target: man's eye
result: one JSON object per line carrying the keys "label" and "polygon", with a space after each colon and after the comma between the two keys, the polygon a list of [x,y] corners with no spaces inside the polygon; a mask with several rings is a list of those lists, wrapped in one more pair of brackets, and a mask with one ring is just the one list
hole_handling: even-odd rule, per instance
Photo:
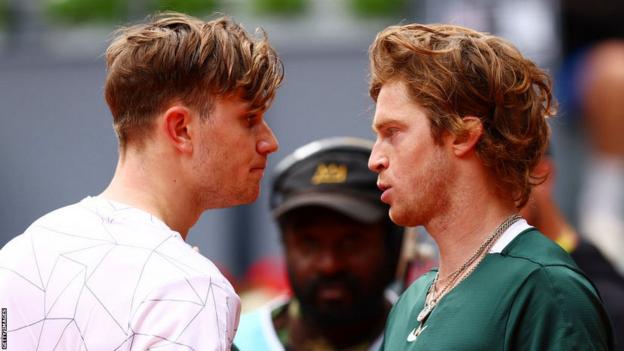
{"label": "man's eye", "polygon": [[391,136],[395,134],[399,131],[398,128],[390,127],[385,130],[385,133],[387,136]]}
{"label": "man's eye", "polygon": [[316,250],[318,246],[318,242],[314,239],[306,236],[307,237],[300,238],[300,240],[298,240],[298,244],[297,246],[304,252],[308,253],[312,253]]}

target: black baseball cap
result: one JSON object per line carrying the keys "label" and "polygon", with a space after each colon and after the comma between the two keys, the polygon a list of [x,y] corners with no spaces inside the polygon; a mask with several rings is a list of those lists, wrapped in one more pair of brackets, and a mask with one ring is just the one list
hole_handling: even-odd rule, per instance
{"label": "black baseball cap", "polygon": [[336,137],[312,142],[297,149],[278,164],[272,180],[270,204],[273,216],[278,219],[291,211],[302,207],[317,206],[328,208],[336,211],[358,221],[366,223],[374,223],[382,220],[387,213],[388,207],[380,201],[381,192],[376,185],[377,175],[368,169],[368,160],[374,143],[369,140],[351,137]]}

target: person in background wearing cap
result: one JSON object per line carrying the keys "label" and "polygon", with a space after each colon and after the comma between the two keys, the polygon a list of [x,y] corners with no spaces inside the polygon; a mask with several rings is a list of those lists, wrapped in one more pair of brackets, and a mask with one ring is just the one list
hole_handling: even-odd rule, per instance
{"label": "person in background wearing cap", "polygon": [[0,302],[8,331],[2,347],[14,350],[230,350],[239,319],[240,301],[232,286],[212,262],[192,249],[184,240],[190,229],[205,210],[249,203],[257,198],[268,155],[278,149],[277,141],[263,118],[283,78],[282,64],[266,37],[253,38],[240,25],[225,17],[207,21],[176,13],[162,13],[143,23],[120,29],[106,52],[108,70],[104,90],[119,142],[119,159],[112,181],[102,193],[44,215],[0,251]]}
{"label": "person in background wearing cap", "polygon": [[258,351],[269,350],[376,350],[380,345],[384,323],[394,299],[388,287],[394,278],[402,240],[402,229],[392,223],[387,215],[387,206],[378,201],[381,192],[376,188],[376,176],[366,167],[373,142],[355,138],[333,138],[313,142],[298,149],[278,165],[272,185],[271,203],[272,213],[280,227],[288,275],[294,296],[277,300],[243,316],[234,342],[240,350]]}
{"label": "person in background wearing cap", "polygon": [[550,77],[503,39],[460,26],[408,24],[388,27],[378,34],[370,49],[371,69],[370,95],[377,104],[372,126],[377,136],[369,162],[370,169],[378,173],[378,185],[383,192],[380,200],[390,205],[389,215],[395,223],[409,227],[423,225],[436,242],[440,252],[439,268],[430,271],[410,285],[393,307],[386,325],[382,350],[612,350],[614,342],[609,319],[596,289],[565,251],[518,216],[518,211],[528,200],[532,186],[542,181],[531,174],[547,148],[550,131],[546,119],[553,114]]}

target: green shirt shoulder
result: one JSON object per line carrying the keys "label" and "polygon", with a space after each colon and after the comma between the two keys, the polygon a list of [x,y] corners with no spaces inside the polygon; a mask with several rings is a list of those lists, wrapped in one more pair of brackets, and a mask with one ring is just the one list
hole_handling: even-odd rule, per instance
{"label": "green shirt shoulder", "polygon": [[595,288],[563,250],[536,230],[532,229],[519,234],[501,253],[488,254],[471,275],[463,281],[440,301],[427,320],[424,331],[412,342],[407,341],[407,336],[417,325],[416,317],[423,307],[426,292],[435,277],[435,271],[431,271],[413,283],[401,297],[390,314],[386,328],[384,350],[609,350],[613,348],[613,337],[609,321]]}

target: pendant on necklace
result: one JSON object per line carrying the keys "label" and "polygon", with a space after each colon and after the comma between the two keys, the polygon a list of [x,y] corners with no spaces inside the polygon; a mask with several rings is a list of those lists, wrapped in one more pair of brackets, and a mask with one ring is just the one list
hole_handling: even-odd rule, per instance
{"label": "pendant on necklace", "polygon": [[425,305],[418,315],[417,318],[419,325],[410,332],[407,337],[407,342],[414,342],[417,338],[428,326],[423,326],[424,322],[428,317],[434,308],[436,303],[428,303],[430,304],[425,303]]}
{"label": "pendant on necklace", "polygon": [[417,318],[417,320],[421,325],[423,322],[429,315],[432,311],[435,306],[435,304],[431,303],[433,304],[425,304],[425,305],[418,315]]}
{"label": "pendant on necklace", "polygon": [[427,326],[422,327],[424,326],[422,324],[418,324],[420,325],[416,328],[415,328],[408,334],[407,339],[408,342],[414,342],[417,338],[427,327]]}

